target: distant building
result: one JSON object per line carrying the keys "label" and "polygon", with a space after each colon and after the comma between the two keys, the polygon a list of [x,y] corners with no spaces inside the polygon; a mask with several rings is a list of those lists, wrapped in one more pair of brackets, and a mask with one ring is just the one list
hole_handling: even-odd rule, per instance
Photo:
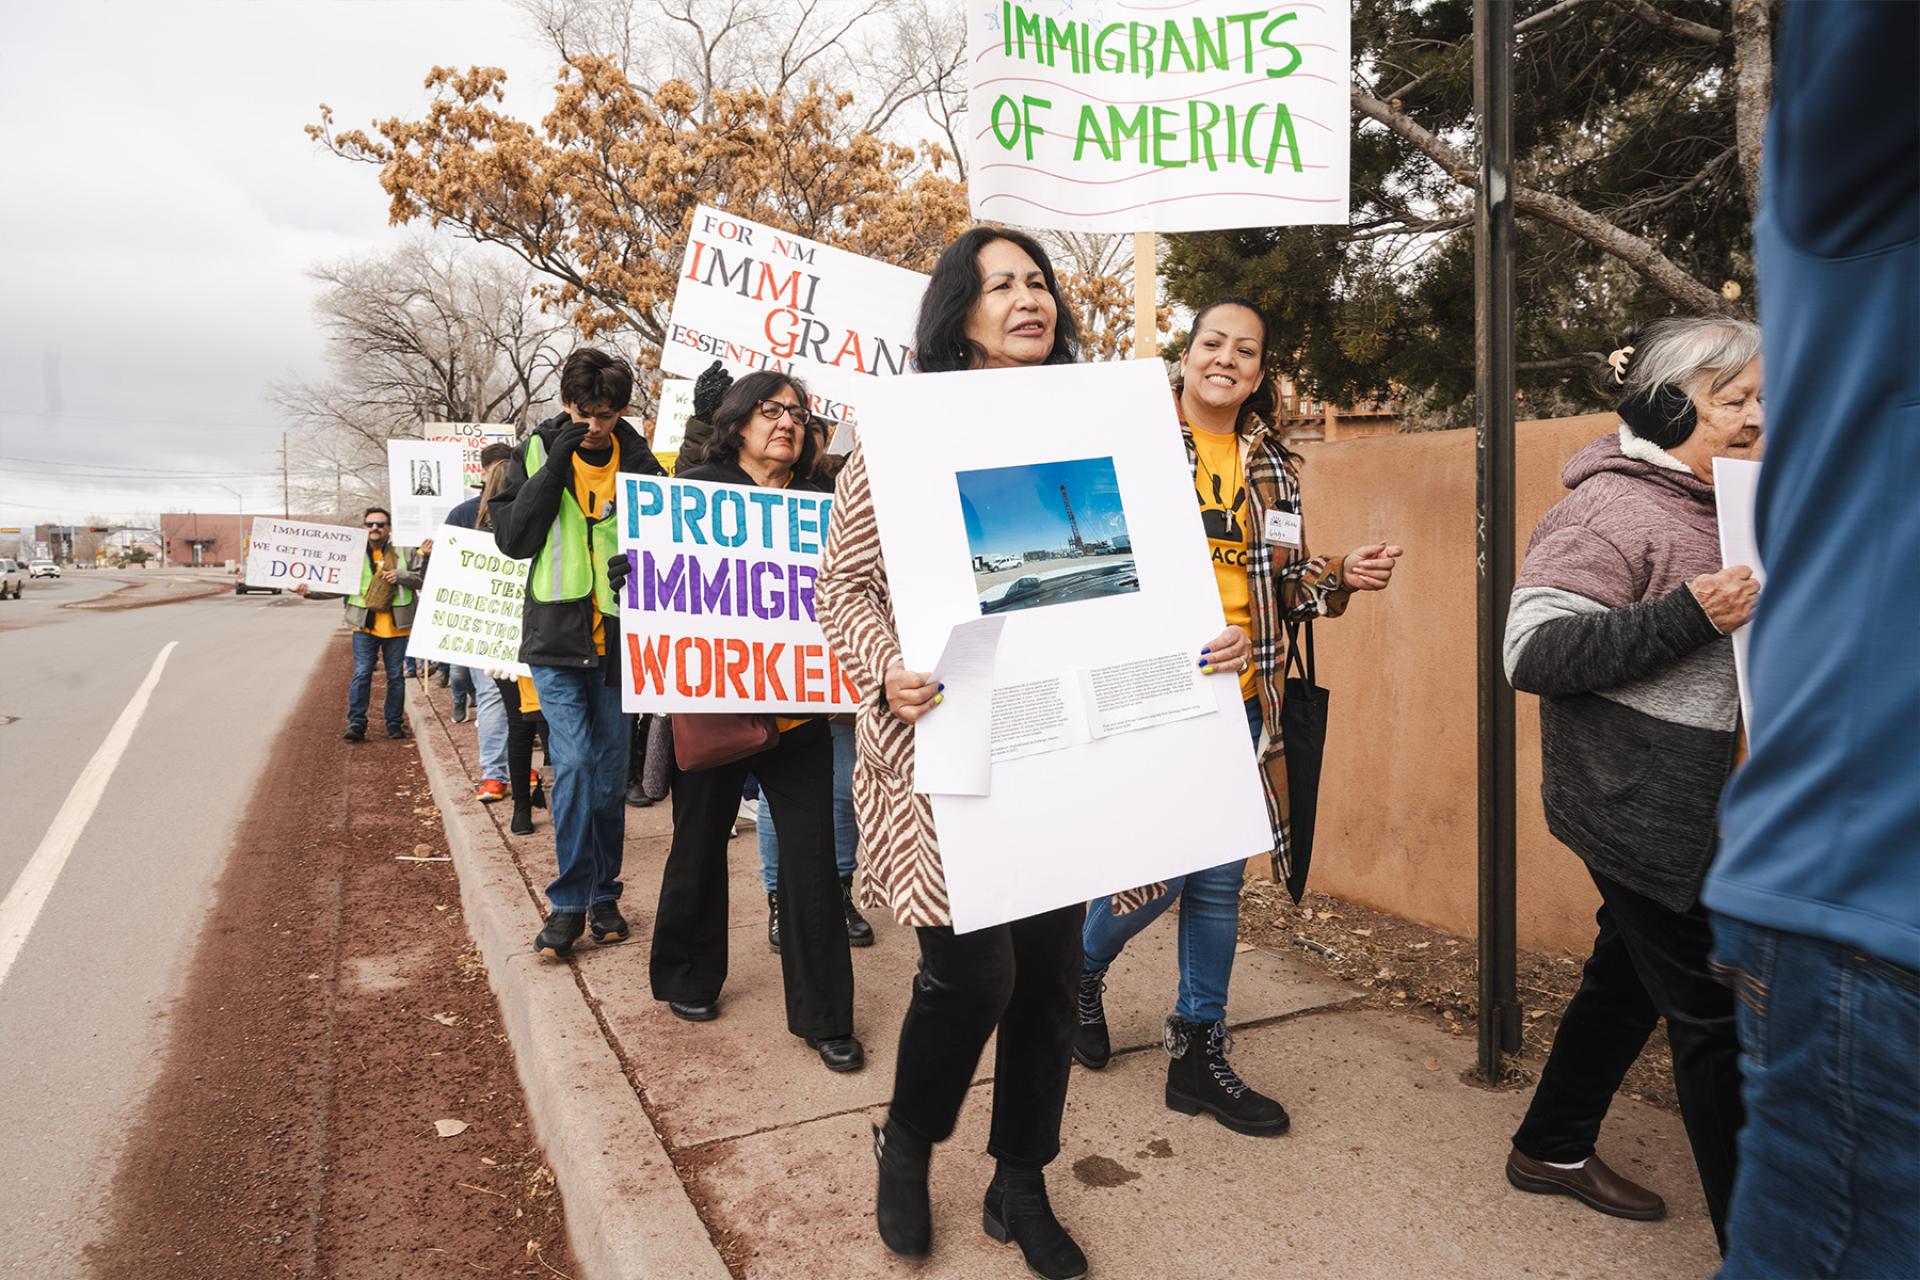
{"label": "distant building", "polygon": [[1366,401],[1339,407],[1301,391],[1291,379],[1281,377],[1278,381],[1279,399],[1275,422],[1288,445],[1312,442],[1336,443],[1344,440],[1394,434],[1399,429],[1398,408],[1390,403]]}
{"label": "distant building", "polygon": [[178,566],[223,566],[227,560],[245,563],[247,535],[255,518],[288,519],[321,523],[335,523],[331,518],[305,515],[283,516],[226,513],[169,512],[161,515],[159,532],[166,542],[167,563]]}

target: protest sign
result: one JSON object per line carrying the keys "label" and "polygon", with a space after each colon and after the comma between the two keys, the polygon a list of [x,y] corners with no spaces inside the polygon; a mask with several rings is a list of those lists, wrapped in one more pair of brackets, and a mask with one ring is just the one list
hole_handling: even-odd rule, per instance
{"label": "protest sign", "polygon": [[661,364],[664,372],[697,378],[717,357],[735,377],[759,368],[790,373],[808,385],[814,413],[836,421],[857,422],[859,397],[872,379],[909,371],[919,302],[928,278],[922,275],[701,206],[696,210],[662,349]]}
{"label": "protest sign", "polygon": [[254,517],[249,531],[244,579],[245,586],[289,589],[302,583],[317,591],[351,593],[358,589],[360,568],[365,556],[366,530],[358,528]]}
{"label": "protest sign", "polygon": [[[1755,461],[1717,457],[1713,459],[1716,512],[1723,567],[1745,565],[1752,570],[1755,581],[1764,589],[1765,571],[1760,559],[1755,525],[1757,488],[1762,463]],[[1754,732],[1750,658],[1752,625],[1750,621],[1734,631],[1731,635],[1741,716],[1749,742]]]}
{"label": "protest sign", "polygon": [[434,543],[407,649],[408,657],[476,668],[505,668],[517,675],[529,675],[529,668],[518,661],[525,585],[530,562],[501,555],[490,532],[443,525],[431,535]]}
{"label": "protest sign", "polygon": [[969,119],[974,130],[967,183],[974,217],[1036,227],[1095,232],[1186,231],[1283,224],[1338,224],[1348,221],[1350,2],[1248,4],[1233,0],[1114,6],[1103,0],[987,0],[968,9]]}
{"label": "protest sign", "polygon": [[484,483],[484,471],[480,462],[480,455],[485,446],[492,443],[515,444],[517,429],[510,424],[459,422],[425,423],[424,438],[430,442],[452,442],[462,446],[463,478],[465,488],[480,489]]}
{"label": "protest sign", "polygon": [[[984,733],[977,717],[946,719],[944,705],[916,721],[916,785],[929,790],[949,779],[967,780],[931,795],[956,930],[977,929],[1267,851],[1273,841],[1235,677],[1200,675],[1198,653],[1225,625],[1189,464],[1158,360],[949,373],[888,380],[873,392],[861,435],[904,663],[945,680],[940,663],[971,650],[962,678],[972,689],[991,643],[991,713]],[[1093,794],[1149,798],[1133,804],[1075,804],[1068,798]],[[927,432],[925,421],[968,421],[965,433]],[[1003,620],[997,639],[977,632],[983,619]],[[986,795],[975,784],[982,751],[988,756]]]}
{"label": "protest sign", "polygon": [[657,457],[676,455],[684,442],[687,422],[692,417],[694,384],[691,379],[665,378],[661,384],[655,428],[650,446]]}
{"label": "protest sign", "polygon": [[814,589],[833,498],[827,494],[622,474],[617,508],[622,545],[633,566],[620,603],[624,710],[635,712],[758,712],[818,715],[855,711],[860,696],[830,651],[814,617]]}
{"label": "protest sign", "polygon": [[461,478],[463,445],[453,442],[392,440],[388,441],[391,536],[396,545],[413,547],[432,537],[434,530],[441,525],[449,511],[467,497]]}

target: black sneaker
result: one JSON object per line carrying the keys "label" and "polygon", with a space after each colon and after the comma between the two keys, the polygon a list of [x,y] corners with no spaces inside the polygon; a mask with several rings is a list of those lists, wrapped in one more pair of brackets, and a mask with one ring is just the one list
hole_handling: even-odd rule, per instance
{"label": "black sneaker", "polygon": [[777,954],[781,951],[781,939],[778,912],[778,893],[770,890],[767,894],[768,912],[767,938],[770,949]]}
{"label": "black sneaker", "polygon": [[840,879],[844,913],[849,945],[855,947],[867,947],[874,945],[875,935],[870,924],[857,909],[853,900],[853,877],[845,876]]}
{"label": "black sneaker", "polygon": [[403,740],[408,738],[412,735],[403,724],[402,726],[387,726],[386,733],[388,738],[394,740]]}
{"label": "black sneaker", "polygon": [[626,941],[630,935],[629,925],[620,912],[616,902],[607,901],[593,904],[587,915],[587,923],[597,944],[610,945]]}
{"label": "black sneaker", "polygon": [[365,727],[349,726],[342,735],[344,741],[351,743],[360,743],[365,741]]}
{"label": "black sneaker", "polygon": [[1080,975],[1078,993],[1078,1019],[1072,1049],[1074,1059],[1089,1070],[1102,1070],[1112,1057],[1109,1029],[1105,1018],[1103,1001],[1106,968],[1094,970],[1083,970]]}
{"label": "black sneaker", "polygon": [[556,959],[565,959],[570,953],[574,943],[586,929],[586,918],[584,913],[555,911],[549,915],[543,928],[534,940],[533,949],[539,954]]}
{"label": "black sneaker", "polygon": [[1256,1136],[1278,1136],[1290,1128],[1290,1118],[1281,1104],[1249,1087],[1225,1059],[1233,1044],[1223,1021],[1208,1025],[1170,1016],[1166,1021],[1165,1044],[1171,1057],[1165,1095],[1166,1106],[1189,1116],[1210,1112],[1220,1124],[1236,1132]]}

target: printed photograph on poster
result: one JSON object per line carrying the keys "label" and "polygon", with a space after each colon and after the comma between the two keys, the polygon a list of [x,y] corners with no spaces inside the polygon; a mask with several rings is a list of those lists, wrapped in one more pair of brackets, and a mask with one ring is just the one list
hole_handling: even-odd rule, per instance
{"label": "printed photograph on poster", "polygon": [[416,497],[440,497],[446,491],[442,463],[433,459],[417,459],[412,462],[412,495]]}
{"label": "printed photograph on poster", "polygon": [[415,547],[430,539],[449,511],[467,497],[463,479],[463,444],[453,441],[395,440],[388,440],[389,488],[393,542],[398,546]]}
{"label": "printed photograph on poster", "polygon": [[1102,457],[963,471],[956,475],[980,611],[989,614],[1078,602],[1139,591],[1139,579],[1112,457]]}

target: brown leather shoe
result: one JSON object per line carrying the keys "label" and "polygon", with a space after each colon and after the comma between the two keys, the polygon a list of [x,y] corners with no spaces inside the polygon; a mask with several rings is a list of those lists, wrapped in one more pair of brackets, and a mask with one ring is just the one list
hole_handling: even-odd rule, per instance
{"label": "brown leather shoe", "polygon": [[1562,1169],[1530,1158],[1516,1150],[1511,1150],[1506,1167],[1507,1180],[1515,1187],[1530,1193],[1568,1195],[1602,1213],[1629,1219],[1647,1221],[1661,1219],[1666,1215],[1666,1204],[1660,1196],[1616,1173],[1595,1154],[1579,1169]]}

